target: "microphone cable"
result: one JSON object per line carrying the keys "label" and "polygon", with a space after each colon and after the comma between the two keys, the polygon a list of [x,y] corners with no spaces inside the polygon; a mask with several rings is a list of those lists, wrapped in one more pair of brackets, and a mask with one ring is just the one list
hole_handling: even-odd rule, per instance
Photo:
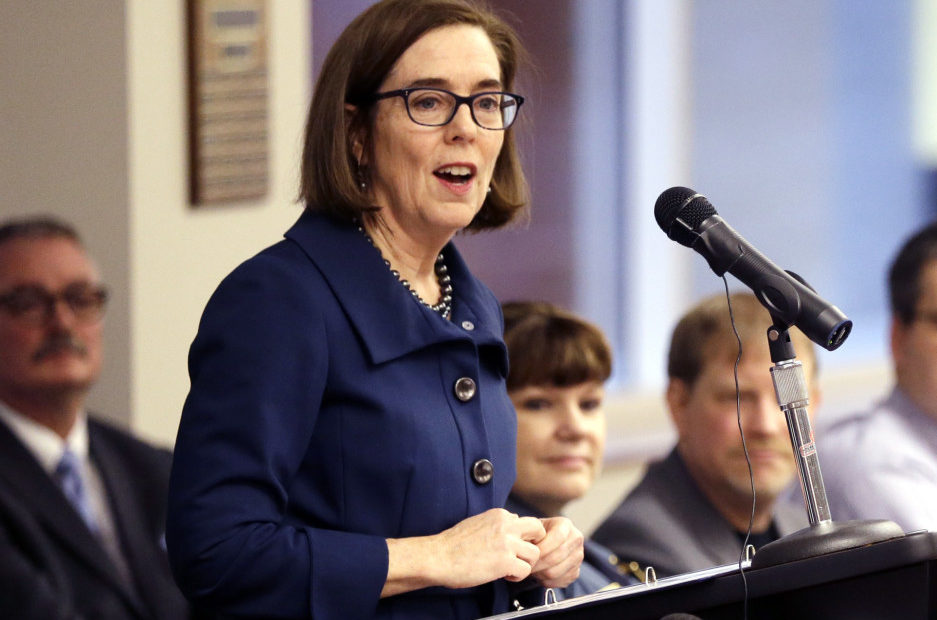
{"label": "microphone cable", "polygon": [[731,326],[738,345],[738,351],[734,366],[734,379],[736,394],[736,407],[737,423],[742,443],[743,450],[748,468],[752,495],[752,505],[748,528],[745,535],[740,552],[738,564],[743,586],[743,620],[748,620],[748,609],[749,595],[747,581],[743,564],[749,539],[752,531],[756,507],[756,494],[753,471],[742,425],[741,417],[740,394],[738,375],[738,370],[742,354],[742,342],[735,323],[728,283],[726,276],[722,274],[722,278],[725,288]]}

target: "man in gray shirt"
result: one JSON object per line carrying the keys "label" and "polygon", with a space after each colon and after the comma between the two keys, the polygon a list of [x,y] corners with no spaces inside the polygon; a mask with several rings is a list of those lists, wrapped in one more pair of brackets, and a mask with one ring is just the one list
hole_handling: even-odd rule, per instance
{"label": "man in gray shirt", "polygon": [[[794,481],[796,466],[784,415],[779,409],[770,373],[771,361],[765,334],[772,321],[769,314],[751,293],[738,293],[731,296],[733,316],[743,347],[738,369],[738,402],[752,473],[751,477],[739,430],[734,369],[739,351],[724,294],[705,299],[679,321],[672,336],[668,359],[667,404],[678,435],[677,444],[664,460],[650,465],[643,479],[595,532],[592,538],[613,550],[621,560],[654,567],[658,578],[737,562],[751,521],[750,543],[757,548],[777,538],[809,525],[803,505],[782,504],[775,500]],[[818,404],[814,345],[796,328],[789,329],[797,355],[804,364],[812,408]],[[753,511],[752,482],[758,498]]]}

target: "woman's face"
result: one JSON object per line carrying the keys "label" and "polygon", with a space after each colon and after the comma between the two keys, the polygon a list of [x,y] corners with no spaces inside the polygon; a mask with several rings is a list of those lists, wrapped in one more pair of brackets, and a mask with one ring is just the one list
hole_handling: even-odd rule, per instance
{"label": "woman's face", "polygon": [[604,390],[602,382],[593,381],[567,387],[546,386],[529,386],[512,391],[510,396],[517,412],[518,422],[517,461],[517,478],[512,492],[550,517],[559,514],[565,504],[584,495],[592,484],[600,469],[606,436],[606,422],[603,408]]}
{"label": "woman's face", "polygon": [[[472,120],[468,105],[460,106],[451,122],[443,126],[433,127],[418,125],[409,119],[404,98],[394,97],[378,101],[372,137],[372,161],[362,161],[369,169],[369,180],[375,203],[383,208],[381,214],[392,230],[401,230],[412,236],[430,239],[441,235],[450,236],[471,222],[483,203],[504,138],[504,132],[482,129]],[[486,33],[479,26],[455,25],[429,31],[410,46],[398,60],[379,90],[383,92],[415,86],[438,87],[465,96],[484,91],[503,90],[500,67],[495,50]]]}

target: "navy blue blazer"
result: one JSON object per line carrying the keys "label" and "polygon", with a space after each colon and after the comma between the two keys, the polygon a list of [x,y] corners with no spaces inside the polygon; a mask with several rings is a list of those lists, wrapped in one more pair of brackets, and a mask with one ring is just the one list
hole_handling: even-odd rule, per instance
{"label": "navy blue blazer", "polygon": [[[173,572],[186,595],[211,609],[240,616],[299,618],[468,618],[509,610],[505,582],[457,591],[433,588],[379,600],[388,569],[386,538],[435,534],[472,515],[504,504],[515,477],[516,417],[505,387],[507,359],[500,306],[493,294],[471,275],[453,244],[443,249],[455,292],[451,322],[421,304],[392,275],[380,255],[356,227],[305,211],[283,240],[243,263],[224,279],[207,304],[189,358],[191,388],[182,413],[171,478],[167,540]],[[476,483],[472,468],[481,458],[493,463],[494,476]],[[471,378],[475,391],[455,390],[460,379],[463,388]]]}

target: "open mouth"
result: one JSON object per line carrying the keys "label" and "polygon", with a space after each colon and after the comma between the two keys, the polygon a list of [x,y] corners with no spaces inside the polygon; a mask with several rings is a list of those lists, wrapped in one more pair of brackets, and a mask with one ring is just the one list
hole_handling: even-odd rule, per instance
{"label": "open mouth", "polygon": [[474,176],[474,170],[468,166],[444,166],[432,172],[437,177],[449,183],[459,185],[468,183]]}

